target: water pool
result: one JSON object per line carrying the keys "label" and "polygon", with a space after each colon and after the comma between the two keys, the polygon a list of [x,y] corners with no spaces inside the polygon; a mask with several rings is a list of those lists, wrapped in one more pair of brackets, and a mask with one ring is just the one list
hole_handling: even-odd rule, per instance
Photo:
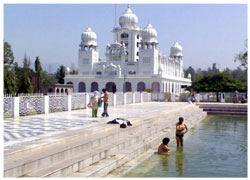
{"label": "water pool", "polygon": [[247,177],[247,116],[223,116],[218,115],[214,116],[209,116],[194,128],[190,130],[184,138],[184,148],[177,148],[174,139],[172,139],[170,144],[171,152],[169,156],[155,154],[123,176],[126,177]]}

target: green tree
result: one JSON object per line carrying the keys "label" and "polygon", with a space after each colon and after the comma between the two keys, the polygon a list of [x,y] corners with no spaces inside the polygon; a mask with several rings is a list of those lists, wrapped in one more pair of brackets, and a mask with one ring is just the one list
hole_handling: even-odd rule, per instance
{"label": "green tree", "polygon": [[11,45],[6,42],[4,42],[4,93],[7,94],[13,94],[11,95],[15,96],[17,88],[16,81],[16,77],[15,79],[16,74],[15,71],[18,63],[14,62],[14,55],[11,48]]}
{"label": "green tree", "polygon": [[64,84],[65,70],[65,68],[62,64],[57,70],[56,74],[56,78],[57,78],[59,84]]}
{"label": "green tree", "polygon": [[240,54],[236,54],[235,59],[234,61],[237,62],[237,61],[240,62],[240,66],[244,68],[246,71],[248,67],[248,54],[247,43],[247,39],[245,42],[245,46],[244,50],[239,53]]}
{"label": "green tree", "polygon": [[29,57],[28,59],[25,52],[23,63],[23,68],[28,69],[30,69],[31,62]]}
{"label": "green tree", "polygon": [[12,51],[11,46],[11,45],[6,42],[4,42],[4,65],[12,65],[14,62],[14,58],[15,60],[14,55]]}
{"label": "green tree", "polygon": [[36,74],[38,78],[37,79],[38,83],[37,81],[38,87],[38,92],[40,92],[40,80],[42,71],[42,67],[39,59],[39,56],[37,56],[35,62],[35,68]]}
{"label": "green tree", "polygon": [[193,82],[193,80],[195,76],[195,72],[194,67],[193,69],[190,65],[188,68],[184,70],[184,76],[187,77],[189,73],[190,75],[191,73],[191,79]]}
{"label": "green tree", "polygon": [[18,93],[33,93],[32,83],[31,82],[29,74],[30,74],[29,72],[26,72],[22,73],[22,74],[20,78],[20,81],[18,91]]}
{"label": "green tree", "polygon": [[200,79],[194,82],[193,82],[192,86],[188,87],[188,90],[193,90],[199,92],[216,92],[217,94],[217,101],[219,101],[218,97],[218,93],[221,92],[233,92],[237,90],[238,91],[245,91],[247,90],[246,85],[242,82],[233,78],[232,77],[231,75],[226,72],[219,72],[212,75],[206,75]]}
{"label": "green tree", "polygon": [[49,74],[45,71],[42,71],[41,74],[41,84],[44,85],[52,85],[57,83],[59,81],[56,79],[56,75],[54,74]]}

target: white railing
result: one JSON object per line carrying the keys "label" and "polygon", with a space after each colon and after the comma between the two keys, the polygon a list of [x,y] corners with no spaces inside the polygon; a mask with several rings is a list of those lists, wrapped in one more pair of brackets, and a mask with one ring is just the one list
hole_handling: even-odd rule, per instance
{"label": "white railing", "polygon": [[[59,95],[51,94],[47,95],[37,94],[38,95],[30,94],[23,94],[24,96],[15,97],[9,96],[4,96],[4,118],[23,116],[36,114],[49,113],[64,111],[68,111],[87,108],[87,103],[88,105],[90,97],[94,93],[73,93],[69,95]],[[109,105],[112,106],[127,104],[131,104],[138,103],[147,102],[151,101],[151,93],[143,92],[142,93],[138,92],[128,93],[114,93],[116,94],[110,93],[109,96]]]}
{"label": "white railing", "polygon": [[14,106],[13,108],[14,104],[13,101],[13,97],[4,97],[4,117],[12,117],[13,116],[13,112]]}
{"label": "white railing", "polygon": [[132,104],[133,102],[133,93],[126,93],[126,104]]}
{"label": "white railing", "polygon": [[124,104],[124,94],[122,93],[116,93],[116,105],[120,105]]}
{"label": "white railing", "polygon": [[85,93],[75,93],[71,95],[71,109],[74,110],[86,108],[87,104],[87,95],[89,94]]}
{"label": "white railing", "polygon": [[67,111],[68,109],[68,96],[62,95],[58,95],[60,96],[56,95],[56,96],[50,95],[49,98],[49,112]]}
{"label": "white railing", "polygon": [[40,114],[43,113],[44,108],[43,107],[44,103],[43,100],[44,100],[43,96],[39,95],[37,96],[25,96],[19,97],[19,114],[23,116],[28,115],[36,114]]}

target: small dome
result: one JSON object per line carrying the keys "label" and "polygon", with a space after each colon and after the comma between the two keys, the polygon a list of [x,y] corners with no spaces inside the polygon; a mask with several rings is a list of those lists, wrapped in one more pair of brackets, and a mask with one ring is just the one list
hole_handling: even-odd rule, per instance
{"label": "small dome", "polygon": [[90,27],[88,27],[82,34],[81,39],[82,37],[82,44],[86,45],[90,45],[97,46],[96,39],[97,37],[95,31],[94,33]]}
{"label": "small dome", "polygon": [[183,56],[182,50],[183,52],[182,47],[177,41],[171,48],[170,51],[171,52],[170,55],[172,57],[179,56]]}
{"label": "small dome", "polygon": [[126,11],[121,15],[119,19],[119,23],[122,29],[123,28],[129,28],[127,29],[135,28],[137,27],[138,19],[136,15],[134,14],[130,8],[129,4],[128,7]]}
{"label": "small dome", "polygon": [[148,24],[142,31],[142,40],[145,42],[150,42],[148,43],[155,42],[157,43],[157,38],[156,40],[157,36],[157,31],[153,28],[151,24]]}
{"label": "small dome", "polygon": [[66,67],[65,72],[67,74],[71,73],[70,72],[70,68],[68,67]]}

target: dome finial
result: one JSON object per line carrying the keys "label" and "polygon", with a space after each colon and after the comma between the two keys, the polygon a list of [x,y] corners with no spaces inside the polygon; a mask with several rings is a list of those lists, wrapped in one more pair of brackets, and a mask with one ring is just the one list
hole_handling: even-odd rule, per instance
{"label": "dome finial", "polygon": [[130,4],[129,5],[128,3],[127,8],[130,9]]}

